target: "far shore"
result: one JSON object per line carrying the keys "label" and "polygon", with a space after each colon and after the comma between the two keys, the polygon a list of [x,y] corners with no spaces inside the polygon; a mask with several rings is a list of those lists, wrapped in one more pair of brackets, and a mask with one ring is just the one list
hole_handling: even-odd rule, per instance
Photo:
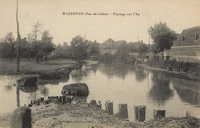
{"label": "far shore", "polygon": [[171,71],[164,69],[151,67],[147,65],[139,65],[149,70],[163,71],[164,72],[168,73],[173,76],[175,76],[180,78],[193,80],[200,81],[200,77],[196,77],[186,72]]}
{"label": "far shore", "polygon": [[3,75],[12,75],[29,74],[37,74],[48,73],[60,68],[71,68],[78,63],[75,62],[75,61],[67,59],[48,59],[45,61],[40,60],[37,64],[35,60],[27,61],[29,60],[21,60],[20,63],[20,70],[21,71],[17,72],[17,65],[16,60],[10,61],[0,61],[0,74]]}

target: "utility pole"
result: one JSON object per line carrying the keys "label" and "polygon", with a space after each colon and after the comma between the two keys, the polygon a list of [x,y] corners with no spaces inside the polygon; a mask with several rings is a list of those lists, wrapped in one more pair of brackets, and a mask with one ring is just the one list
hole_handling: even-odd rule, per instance
{"label": "utility pole", "polygon": [[19,27],[18,14],[18,0],[17,0],[17,4],[16,13],[16,17],[17,31],[17,41],[18,45],[17,56],[17,72],[19,72],[20,60],[20,40],[21,36],[20,38]]}

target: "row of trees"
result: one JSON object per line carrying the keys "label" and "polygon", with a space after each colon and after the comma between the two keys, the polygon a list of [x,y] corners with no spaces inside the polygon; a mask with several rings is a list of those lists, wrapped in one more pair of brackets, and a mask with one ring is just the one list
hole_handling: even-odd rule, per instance
{"label": "row of trees", "polygon": [[[23,39],[20,39],[21,47],[20,54],[19,52],[20,57],[27,58],[31,59],[29,58],[36,57],[37,64],[38,62],[38,58],[48,54],[55,50],[55,53],[56,57],[68,57],[81,58],[83,59],[87,57],[87,50],[90,50],[90,55],[98,55],[99,51],[99,46],[100,44],[95,41],[93,42],[88,40],[84,40],[82,36],[77,36],[73,38],[69,45],[65,42],[64,41],[63,45],[58,44],[56,47],[52,42],[53,38],[50,34],[49,31],[46,30],[41,33],[41,29],[42,25],[40,22],[38,22],[34,24],[32,28],[32,32],[28,34],[27,38]],[[168,49],[172,46],[173,42],[177,38],[177,34],[166,25],[166,23],[161,23],[161,22],[157,24],[156,24],[152,27],[151,25],[147,32],[149,33],[154,43],[152,45],[148,44],[148,45],[142,42],[134,42],[127,43],[124,48],[119,50],[120,52],[118,53],[123,53],[123,55],[125,55],[129,52],[138,52],[141,56],[144,52],[151,51],[155,53],[158,53],[164,50],[164,49]],[[0,54],[2,58],[10,58],[12,59],[16,57],[17,51],[17,40],[16,42],[13,36],[13,33],[9,32],[4,38],[0,40]],[[40,39],[38,38],[41,37]]]}
{"label": "row of trees", "polygon": [[[84,40],[81,36],[75,36],[70,43],[70,45],[66,42],[63,43],[63,45],[59,44],[57,46],[55,49],[55,57],[68,58],[84,59],[89,56],[99,56],[99,47],[100,43],[98,43],[95,41]],[[147,52],[149,45],[147,45],[141,41],[142,42],[135,42],[127,43],[118,49],[118,51],[114,56],[110,55],[105,55],[104,61],[105,60],[118,60],[125,61],[127,57],[129,52],[138,52],[140,56],[141,55],[145,52]],[[111,58],[113,59],[110,59]]]}
{"label": "row of trees", "polygon": [[67,58],[84,59],[88,56],[93,55],[97,55],[99,52],[99,43],[98,43],[95,41],[84,40],[83,37],[82,37],[78,35],[79,36],[74,37],[70,43],[70,44],[69,46],[67,42],[62,43],[64,44],[63,45],[59,44],[56,46],[55,51],[55,55],[56,57]]}
{"label": "row of trees", "polygon": [[[54,38],[50,35],[49,31],[46,30],[41,33],[41,29],[40,29],[42,25],[38,22],[34,24],[32,32],[28,34],[28,37],[23,39],[20,39],[20,46],[19,57],[22,58],[31,58],[36,57],[37,64],[38,62],[38,58],[40,57],[44,57],[42,56],[47,55],[52,52],[55,48],[55,46],[52,41],[53,39]],[[18,44],[16,40],[15,40],[12,32],[9,32],[5,37],[0,40],[0,54],[1,58],[7,58],[11,59],[16,58],[17,53],[18,49]],[[40,34],[42,34],[41,37],[41,39],[39,39]]]}

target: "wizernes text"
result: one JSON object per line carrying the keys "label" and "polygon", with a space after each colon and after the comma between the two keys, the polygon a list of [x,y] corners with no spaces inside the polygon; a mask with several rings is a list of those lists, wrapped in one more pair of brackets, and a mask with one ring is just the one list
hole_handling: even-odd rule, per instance
{"label": "wizernes text", "polygon": [[83,16],[118,16],[116,17],[120,16],[124,17],[125,16],[140,16],[140,13],[134,12],[125,13],[115,12],[110,13],[104,12],[62,12],[62,15],[71,16],[80,16],[78,15]]}

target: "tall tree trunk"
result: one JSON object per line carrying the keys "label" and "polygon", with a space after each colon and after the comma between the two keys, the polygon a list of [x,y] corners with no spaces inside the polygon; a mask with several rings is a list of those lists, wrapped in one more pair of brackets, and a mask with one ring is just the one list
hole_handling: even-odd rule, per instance
{"label": "tall tree trunk", "polygon": [[38,46],[36,46],[36,61],[38,64]]}
{"label": "tall tree trunk", "polygon": [[30,62],[30,56],[31,52],[30,54],[31,50],[29,48],[29,59],[28,59]]}
{"label": "tall tree trunk", "polygon": [[16,13],[16,17],[17,31],[17,41],[18,45],[17,56],[17,70],[19,73],[20,59],[20,40],[21,36],[20,38],[19,27],[18,14],[18,0],[17,0],[17,4]]}

